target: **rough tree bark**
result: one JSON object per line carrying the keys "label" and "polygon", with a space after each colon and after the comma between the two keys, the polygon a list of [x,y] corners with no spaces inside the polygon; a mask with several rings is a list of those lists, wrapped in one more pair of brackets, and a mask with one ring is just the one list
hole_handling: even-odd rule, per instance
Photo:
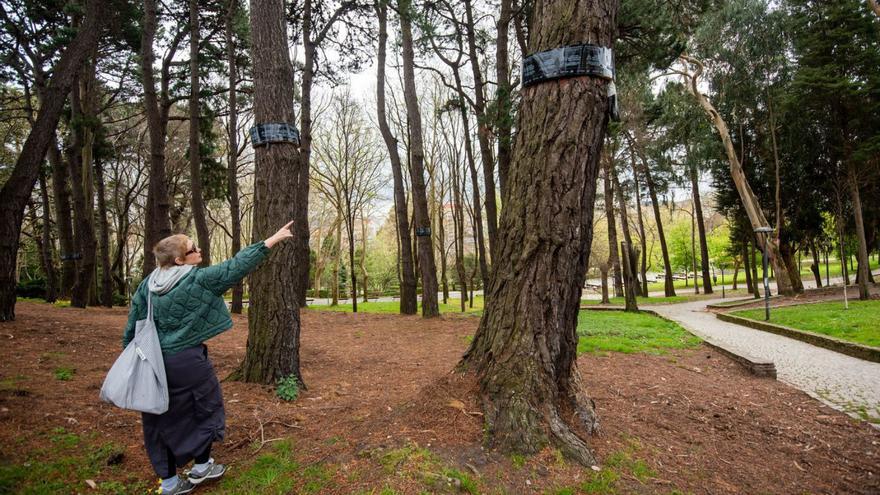
{"label": "rough tree bark", "polygon": [[104,17],[98,14],[101,4],[96,0],[88,0],[85,5],[85,14],[75,36],[59,59],[47,88],[35,123],[24,144],[12,172],[0,191],[3,200],[0,204],[0,321],[14,321],[17,256],[21,227],[25,209],[49,146],[52,141],[66,99],[74,80],[84,61],[97,43]]}
{"label": "rough tree bark", "polygon": [[[237,91],[238,73],[236,57],[236,46],[234,36],[234,28],[239,0],[230,0],[225,21],[226,52],[229,74],[229,91],[228,98],[229,112],[227,133],[228,137],[227,164],[227,185],[231,219],[232,251],[233,256],[241,250],[241,223],[240,202],[238,190],[238,112]],[[232,287],[231,313],[241,314],[243,307],[243,285],[240,281]]]}
{"label": "rough tree bark", "polygon": [[91,88],[90,82],[94,77],[95,61],[91,60],[86,62],[70,93],[71,125],[73,138],[67,150],[73,206],[75,248],[78,258],[76,264],[76,278],[71,295],[71,307],[85,308],[90,302],[95,274],[97,246],[95,235],[93,210],[94,196],[92,186],[93,130],[90,126],[94,115],[88,110]]}
{"label": "rough tree bark", "polygon": [[49,197],[47,187],[45,172],[41,167],[39,174],[39,178],[42,212],[42,217],[40,250],[44,271],[46,275],[46,302],[55,302],[57,295],[57,274],[53,259],[53,245],[51,235],[51,221]]}
{"label": "rough tree bark", "polygon": [[[472,344],[463,358],[463,365],[477,372],[490,444],[503,450],[533,453],[551,444],[565,455],[584,465],[594,465],[597,459],[582,437],[598,428],[594,406],[582,388],[576,360],[578,308],[592,240],[592,220],[599,160],[607,122],[607,82],[596,78],[578,77],[541,83],[523,90],[508,186],[508,202],[502,212],[499,233],[498,257],[493,261],[486,309]],[[589,43],[610,46],[615,34],[616,0],[536,0],[529,49],[532,53],[567,45]]]}
{"label": "rough tree bark", "polygon": [[[155,57],[153,46],[157,27],[157,0],[144,0],[144,16],[141,40],[141,72],[144,89],[144,101],[150,140],[150,168],[145,217],[144,252],[142,271],[144,277],[155,269],[155,258],[152,252],[153,246],[161,239],[171,234],[170,209],[170,201],[168,197],[165,166],[165,146],[167,114],[160,106],[156,90],[153,65]],[[163,77],[163,96],[166,92],[167,80]],[[167,69],[163,63],[163,76]]]}
{"label": "rough tree bark", "polygon": [[[731,175],[745,210],[747,214],[752,228],[769,227],[769,223],[760,207],[759,203],[749,184],[739,159],[733,146],[727,124],[705,95],[700,92],[698,88],[700,77],[703,71],[703,66],[701,62],[685,54],[679,58],[687,65],[689,64],[697,67],[693,73],[686,72],[682,74],[689,80],[686,86],[710,119],[720,136],[727,155]],[[755,234],[775,272],[777,288],[780,294],[792,296],[794,292],[788,272],[781,257],[778,241],[768,234]]]}
{"label": "rough tree bark", "polygon": [[[411,17],[413,8],[411,0],[401,0],[400,5],[400,22],[403,60],[404,94],[407,111],[407,118],[410,131],[411,160],[410,165],[415,226],[418,229],[431,229],[424,177],[424,154],[421,117],[415,84],[414,65],[414,54]],[[440,316],[437,296],[438,286],[431,234],[417,236],[419,260],[422,284],[422,314],[425,318]]]}
{"label": "rough tree bark", "polygon": [[404,183],[401,160],[398,150],[398,142],[391,132],[386,115],[385,90],[385,67],[387,36],[387,4],[383,2],[377,2],[376,10],[379,21],[379,36],[377,68],[377,106],[380,131],[389,153],[392,168],[394,191],[395,218],[397,226],[401,276],[400,291],[400,314],[416,314],[418,309],[416,288],[417,282],[413,264],[412,242],[410,232],[407,209],[407,201],[404,191]]}
{"label": "rough tree bark", "polygon": [[496,46],[496,108],[495,131],[498,149],[497,154],[499,181],[502,205],[505,201],[506,186],[511,157],[512,124],[511,115],[512,110],[509,53],[509,29],[512,16],[512,0],[501,0],[499,18],[496,24],[497,31]]}
{"label": "rough tree bark", "polygon": [[76,277],[75,262],[70,256],[74,252],[73,233],[71,214],[70,194],[68,180],[68,172],[59,150],[56,135],[53,133],[48,151],[48,160],[52,169],[53,194],[55,201],[55,216],[58,233],[60,249],[61,267],[60,298],[69,298]]}
{"label": "rough tree bark", "polygon": [[210,251],[210,236],[207,223],[201,175],[200,130],[200,97],[199,62],[198,57],[200,36],[199,31],[199,0],[190,0],[189,4],[190,24],[190,85],[189,108],[189,155],[192,213],[196,229],[199,247],[201,252],[202,260],[201,266],[210,266],[211,262]]}
{"label": "rough tree bark", "polygon": [[[248,314],[249,329],[246,355],[237,376],[244,381],[271,384],[282,378],[293,376],[304,386],[300,370],[299,351],[301,323],[300,316],[299,272],[295,266],[309,261],[298,256],[300,248],[293,242],[276,245],[266,261],[250,275],[250,304]],[[254,123],[293,122],[294,77],[288,50],[284,0],[250,0],[254,94]],[[254,196],[252,240],[256,242],[266,238],[292,218],[301,218],[297,208],[302,208],[289,193],[296,187],[302,163],[295,143],[274,143],[270,146],[260,146],[255,149]]]}

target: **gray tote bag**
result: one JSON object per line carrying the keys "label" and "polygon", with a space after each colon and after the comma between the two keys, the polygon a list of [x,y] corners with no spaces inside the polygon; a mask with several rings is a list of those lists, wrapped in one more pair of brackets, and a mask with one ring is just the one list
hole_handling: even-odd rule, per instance
{"label": "gray tote bag", "polygon": [[121,408],[156,414],[161,414],[167,411],[169,406],[169,394],[163,357],[153,316],[150,291],[147,289],[147,318],[136,322],[134,338],[126,347],[110,369],[101,389],[100,398]]}

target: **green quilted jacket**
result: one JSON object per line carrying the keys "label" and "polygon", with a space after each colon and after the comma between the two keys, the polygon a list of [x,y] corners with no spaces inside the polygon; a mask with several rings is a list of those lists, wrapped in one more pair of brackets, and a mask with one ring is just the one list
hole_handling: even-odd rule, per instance
{"label": "green quilted jacket", "polygon": [[[232,327],[231,317],[222,295],[259,265],[271,250],[262,241],[246,247],[231,259],[219,264],[203,268],[194,268],[186,275],[168,292],[162,295],[152,294],[153,315],[163,353],[169,355],[200,344]],[[123,348],[134,338],[135,322],[146,318],[148,282],[148,276],[139,286],[132,298],[129,316],[123,337]]]}

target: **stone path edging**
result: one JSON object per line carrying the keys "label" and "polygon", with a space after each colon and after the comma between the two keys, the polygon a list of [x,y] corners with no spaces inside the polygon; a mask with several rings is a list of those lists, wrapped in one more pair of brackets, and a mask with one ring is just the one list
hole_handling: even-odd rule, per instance
{"label": "stone path edging", "polygon": [[[704,335],[700,335],[688,329],[686,325],[662,315],[651,309],[641,309],[638,311],[647,313],[680,326],[687,331],[701,339],[705,344],[726,356],[742,366],[750,373],[760,377],[767,377],[776,379],[777,375],[775,364],[771,361],[764,360],[739,352],[739,353],[725,347],[719,343],[714,342]],[[592,306],[586,306],[579,309],[593,311],[624,311],[624,307]]]}
{"label": "stone path edging", "polygon": [[839,339],[768,322],[760,321],[724,313],[716,313],[717,319],[763,331],[774,333],[798,340],[857,358],[880,363],[880,348],[863,345]]}

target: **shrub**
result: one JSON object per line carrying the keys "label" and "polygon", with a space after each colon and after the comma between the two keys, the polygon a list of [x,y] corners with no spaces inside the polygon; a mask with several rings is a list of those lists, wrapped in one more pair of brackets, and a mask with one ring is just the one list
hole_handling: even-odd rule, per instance
{"label": "shrub", "polygon": [[299,389],[299,382],[295,374],[292,374],[278,380],[276,390],[276,396],[285,401],[293,401],[298,397]]}

